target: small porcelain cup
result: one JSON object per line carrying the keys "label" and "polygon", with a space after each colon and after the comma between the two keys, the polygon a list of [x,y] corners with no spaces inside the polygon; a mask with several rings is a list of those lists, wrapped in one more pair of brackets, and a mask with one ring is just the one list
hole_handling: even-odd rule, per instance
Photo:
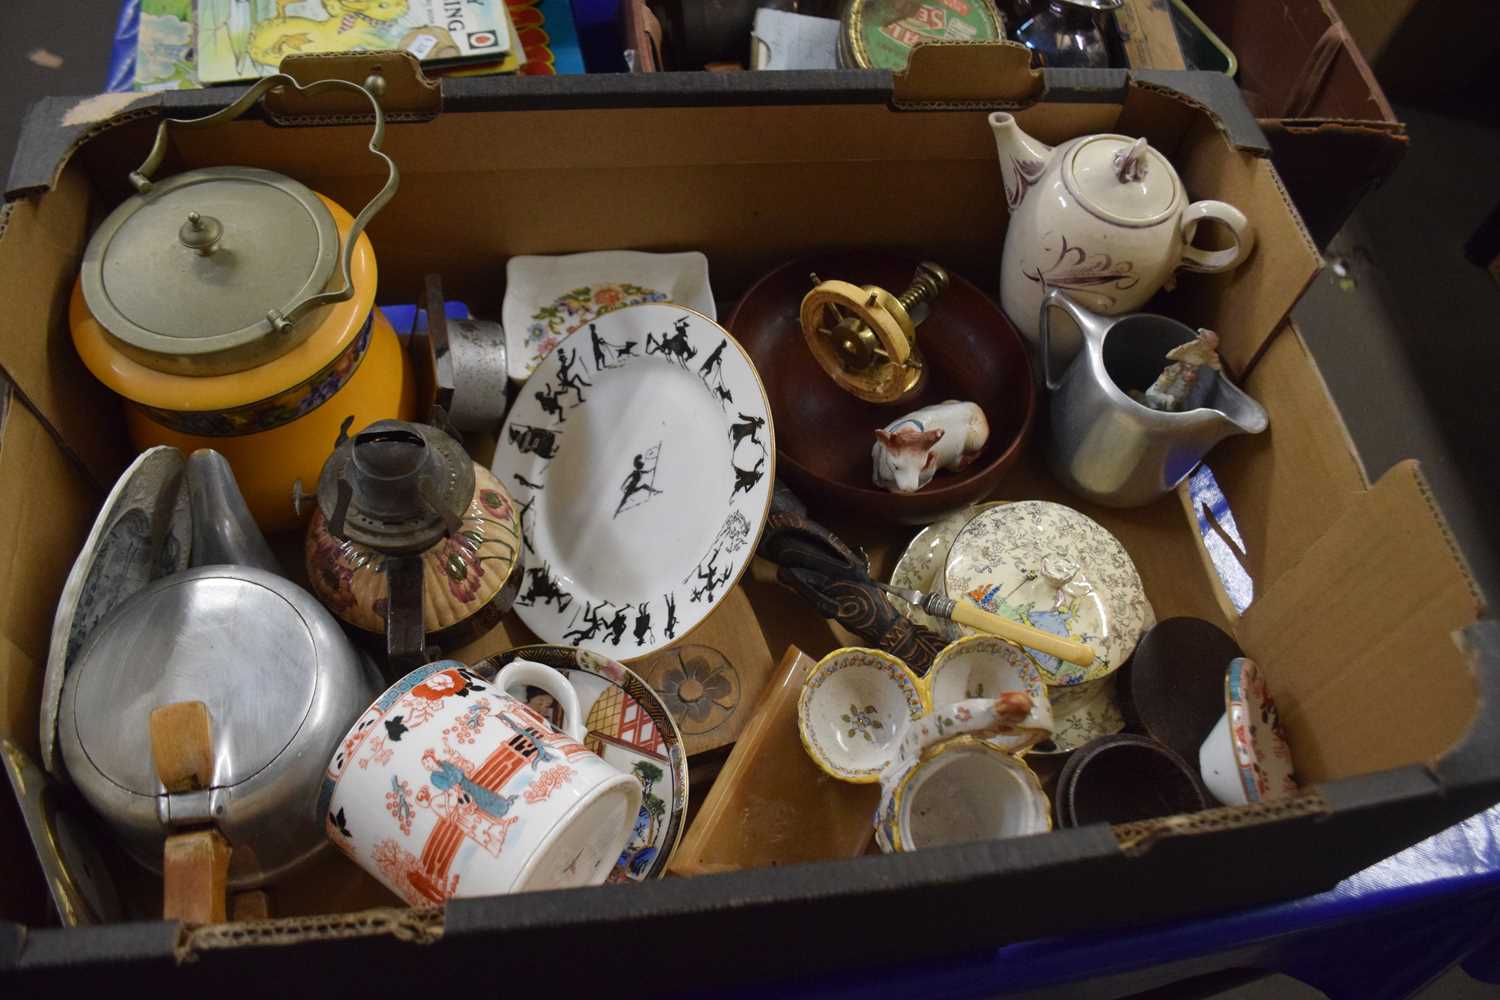
{"label": "small porcelain cup", "polygon": [[[456,896],[477,896],[598,884],[606,879],[628,840],[641,803],[641,785],[584,747],[584,725],[575,691],[560,673],[539,663],[514,660],[489,683],[457,661],[447,660],[424,665],[389,688],[361,717],[341,743],[325,773],[325,827],[330,840],[383,884],[412,905],[437,904]],[[564,711],[561,731],[505,690],[518,684],[540,688],[556,699]]]}
{"label": "small porcelain cup", "polygon": [[1200,772],[1205,786],[1225,806],[1267,801],[1294,796],[1299,791],[1290,751],[1275,703],[1255,662],[1244,657],[1232,660],[1225,678],[1225,713],[1203,741],[1199,751]]}

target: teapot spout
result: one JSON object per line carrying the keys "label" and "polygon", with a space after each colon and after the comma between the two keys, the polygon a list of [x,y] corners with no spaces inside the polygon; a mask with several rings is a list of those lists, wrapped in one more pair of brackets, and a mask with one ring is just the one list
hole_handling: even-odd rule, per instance
{"label": "teapot spout", "polygon": [[1013,115],[1006,112],[995,112],[990,115],[988,120],[994,134],[1008,206],[1013,211],[1020,205],[1027,193],[1040,179],[1054,152],[1053,148],[1033,138],[1020,129]]}

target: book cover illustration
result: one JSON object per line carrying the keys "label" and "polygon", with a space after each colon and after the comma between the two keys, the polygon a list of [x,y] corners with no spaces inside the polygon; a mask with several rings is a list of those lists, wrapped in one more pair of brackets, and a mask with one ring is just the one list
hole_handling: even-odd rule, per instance
{"label": "book cover illustration", "polygon": [[140,0],[137,48],[134,72],[134,89],[151,91],[193,88],[198,86],[194,64],[193,0]]}
{"label": "book cover illustration", "polygon": [[198,76],[203,84],[251,79],[273,73],[286,55],[395,49],[408,51],[425,62],[500,59],[510,51],[511,41],[503,0],[197,0]]}

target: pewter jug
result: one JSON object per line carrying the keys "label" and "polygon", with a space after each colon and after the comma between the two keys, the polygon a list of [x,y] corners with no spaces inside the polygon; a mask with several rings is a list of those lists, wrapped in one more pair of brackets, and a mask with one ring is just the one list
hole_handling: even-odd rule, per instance
{"label": "pewter jug", "polygon": [[[1260,433],[1269,425],[1266,411],[1220,373],[1203,372],[1214,379],[1202,406],[1183,412],[1164,412],[1148,408],[1130,397],[1130,389],[1144,390],[1163,369],[1166,352],[1195,338],[1194,330],[1166,317],[1138,313],[1111,319],[1091,313],[1054,288],[1043,299],[1039,323],[1044,374],[1051,395],[1051,439],[1047,454],[1055,475],[1071,492],[1100,504],[1117,507],[1141,506],[1174,489],[1218,442],[1231,435]],[[1051,319],[1054,307],[1068,311],[1081,332],[1084,347],[1058,379],[1051,358]]]}

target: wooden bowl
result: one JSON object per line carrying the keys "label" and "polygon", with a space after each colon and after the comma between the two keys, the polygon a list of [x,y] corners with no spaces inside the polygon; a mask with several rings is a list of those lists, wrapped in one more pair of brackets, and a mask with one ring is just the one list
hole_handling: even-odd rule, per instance
{"label": "wooden bowl", "polygon": [[1143,736],[1124,734],[1098,738],[1076,751],[1059,774],[1053,798],[1055,816],[1059,827],[1086,826],[1096,822],[1125,823],[1203,810],[1210,805],[1196,770],[1170,748]]}
{"label": "wooden bowl", "polygon": [[[907,523],[926,523],[989,496],[1018,456],[1032,425],[1036,404],[1034,384],[1023,342],[997,305],[970,282],[956,275],[918,330],[918,346],[928,365],[927,383],[911,401],[886,405],[869,403],[839,388],[817,363],[802,337],[799,304],[811,287],[809,274],[880,286],[898,295],[912,278],[918,259],[873,252],[819,254],[786,264],[760,280],[741,300],[726,323],[758,367],[771,404],[778,454],[778,472],[805,502],[822,510]],[[875,430],[917,408],[951,399],[977,402],[990,424],[990,437],[976,460],[961,471],[939,471],[930,483],[914,494],[894,494],[873,485],[871,452]]]}

